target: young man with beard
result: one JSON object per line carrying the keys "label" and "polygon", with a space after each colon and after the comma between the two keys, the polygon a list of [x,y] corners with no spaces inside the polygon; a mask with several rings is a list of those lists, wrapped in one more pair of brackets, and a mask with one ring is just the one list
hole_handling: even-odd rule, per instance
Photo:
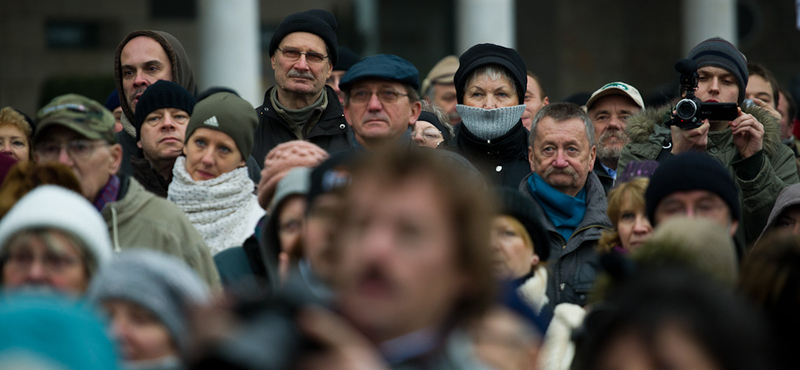
{"label": "young man with beard", "polygon": [[593,170],[600,180],[607,195],[617,176],[617,165],[623,146],[629,142],[629,138],[625,131],[627,118],[645,108],[643,100],[639,92],[635,87],[623,82],[612,82],[603,86],[592,94],[586,105],[589,116],[594,126],[597,149],[597,160]]}
{"label": "young man with beard", "polygon": [[755,241],[763,229],[777,197],[783,188],[799,181],[793,154],[790,149],[781,143],[778,120],[763,109],[742,106],[749,77],[745,56],[731,43],[721,38],[711,38],[700,43],[688,53],[687,58],[696,62],[699,76],[696,97],[704,102],[739,103],[738,117],[731,121],[705,121],[697,128],[684,130],[674,125],[669,125],[672,107],[646,111],[629,118],[627,131],[632,141],[624,147],[618,165],[618,171],[622,171],[630,161],[653,160],[661,161],[685,151],[697,151],[704,152],[720,161],[733,176],[736,184],[740,191],[739,200],[742,206],[741,226],[737,231],[737,244],[746,245]]}

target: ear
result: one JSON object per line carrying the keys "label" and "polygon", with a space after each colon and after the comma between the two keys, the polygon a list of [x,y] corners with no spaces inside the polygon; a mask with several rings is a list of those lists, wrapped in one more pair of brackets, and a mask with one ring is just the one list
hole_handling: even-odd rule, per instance
{"label": "ear", "polygon": [[187,156],[187,147],[185,144],[182,149],[182,152],[184,156]]}
{"label": "ear", "polygon": [[332,73],[332,69],[333,67],[329,58],[328,59],[328,66],[325,78],[326,81],[331,77]]}
{"label": "ear", "polygon": [[738,228],[738,221],[734,220],[732,220],[730,226],[730,235],[733,237],[736,232]]}
{"label": "ear", "polygon": [[139,142],[138,140],[136,144],[139,149],[142,149],[142,145],[141,140]]}
{"label": "ear", "polygon": [[411,115],[409,119],[409,126],[413,126],[413,125],[417,120],[421,113],[421,103],[418,101],[411,105]]}
{"label": "ear", "polygon": [[535,253],[533,253],[531,257],[531,266],[533,267],[537,266],[540,261],[540,257]]}
{"label": "ear", "polygon": [[590,172],[594,167],[596,156],[596,146],[592,146],[590,154],[590,159],[589,168]]}
{"label": "ear", "polygon": [[531,171],[534,172],[535,172],[534,161],[534,157],[533,150],[531,146],[528,146],[528,159]]}
{"label": "ear", "polygon": [[111,155],[111,159],[109,165],[109,173],[112,175],[116,175],[120,169],[122,160],[123,154],[122,148],[120,144],[115,144],[111,146],[110,145],[109,150]]}
{"label": "ear", "polygon": [[549,105],[549,97],[544,97],[542,101],[544,106]]}
{"label": "ear", "polygon": [[276,58],[277,52],[276,54],[272,54],[274,55],[270,57],[271,64],[271,68],[274,70],[276,70]]}

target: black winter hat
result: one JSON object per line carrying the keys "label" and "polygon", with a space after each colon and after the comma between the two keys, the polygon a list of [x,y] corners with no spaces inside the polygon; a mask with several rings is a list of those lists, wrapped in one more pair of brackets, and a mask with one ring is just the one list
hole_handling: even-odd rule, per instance
{"label": "black winter hat", "polygon": [[313,169],[310,175],[310,182],[308,192],[306,196],[307,206],[307,212],[311,209],[317,197],[321,195],[344,189],[349,186],[351,179],[353,166],[362,158],[360,153],[353,151],[345,151],[333,155]]}
{"label": "black winter hat", "polygon": [[504,187],[500,187],[497,192],[500,208],[498,214],[510,216],[514,218],[524,226],[530,237],[534,245],[534,251],[539,257],[542,262],[547,261],[550,254],[550,247],[548,237],[548,232],[541,220],[535,213],[535,206],[534,201],[515,189]]}
{"label": "black winter hat", "polygon": [[705,40],[694,47],[686,57],[695,61],[698,69],[705,66],[713,66],[725,69],[736,77],[739,90],[738,101],[739,105],[744,101],[746,87],[749,80],[749,76],[746,57],[732,44],[726,40],[718,37]]}
{"label": "black winter hat", "polygon": [[329,57],[331,65],[336,65],[338,58],[338,44],[336,32],[337,24],[335,17],[329,12],[321,9],[314,9],[306,11],[292,14],[284,18],[275,31],[270,41],[269,52],[270,57],[273,56],[281,41],[288,35],[295,32],[308,32],[316,35],[323,39],[328,49]]}
{"label": "black winter hat", "polygon": [[343,46],[339,46],[339,50],[338,60],[333,67],[332,71],[347,71],[354,65],[360,61],[359,56],[352,50],[347,47]]}
{"label": "black winter hat", "polygon": [[493,44],[486,43],[475,45],[462,54],[459,60],[459,67],[454,76],[454,80],[457,93],[457,103],[463,104],[466,85],[467,81],[472,73],[479,68],[489,65],[498,65],[506,69],[514,79],[519,100],[519,104],[524,104],[524,96],[526,92],[527,84],[527,68],[525,62],[521,56],[516,50]]}
{"label": "black winter hat", "polygon": [[136,106],[135,117],[136,139],[139,140],[141,132],[142,125],[147,115],[158,109],[167,108],[176,108],[184,111],[191,117],[196,101],[193,95],[179,84],[170,81],[162,80],[158,80],[157,82],[149,86],[140,97]]}
{"label": "black winter hat", "polygon": [[651,178],[645,194],[646,209],[649,220],[655,226],[655,211],[660,201],[672,193],[699,190],[706,190],[719,196],[729,206],[733,220],[739,220],[741,215],[738,189],[732,177],[725,167],[716,159],[703,153],[691,151],[669,158],[658,166]]}

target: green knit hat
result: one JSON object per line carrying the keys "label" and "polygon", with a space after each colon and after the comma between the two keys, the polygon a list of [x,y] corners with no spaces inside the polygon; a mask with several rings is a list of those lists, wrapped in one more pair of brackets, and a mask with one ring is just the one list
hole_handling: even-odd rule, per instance
{"label": "green knit hat", "polygon": [[252,105],[235,94],[228,92],[221,92],[210,95],[196,104],[187,127],[185,137],[185,143],[189,143],[189,139],[197,128],[206,128],[223,132],[232,138],[236,144],[244,160],[250,155],[254,141],[254,131],[258,123],[258,118]]}

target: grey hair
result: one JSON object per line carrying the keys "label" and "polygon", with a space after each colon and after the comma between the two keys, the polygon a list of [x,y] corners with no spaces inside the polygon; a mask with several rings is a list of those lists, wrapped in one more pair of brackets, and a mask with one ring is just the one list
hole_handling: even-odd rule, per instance
{"label": "grey hair", "polygon": [[536,136],[538,123],[546,117],[551,117],[557,122],[562,122],[568,120],[577,118],[583,121],[585,128],[585,133],[591,147],[595,145],[595,135],[593,125],[589,116],[581,107],[573,103],[563,102],[558,102],[547,105],[541,108],[534,117],[530,129],[529,144],[532,149]]}
{"label": "grey hair", "polygon": [[473,72],[470,75],[467,79],[465,86],[465,90],[479,77],[486,76],[493,81],[496,81],[502,77],[506,79],[512,88],[512,95],[517,96],[517,86],[515,80],[512,76],[509,71],[502,67],[494,65],[488,65],[477,69]]}
{"label": "grey hair", "polygon": [[447,115],[443,109],[433,104],[426,100],[422,100],[421,103],[422,107],[421,108],[422,111],[427,112],[434,114],[441,124],[449,133],[451,138],[455,136],[454,129],[450,123],[449,119]]}

